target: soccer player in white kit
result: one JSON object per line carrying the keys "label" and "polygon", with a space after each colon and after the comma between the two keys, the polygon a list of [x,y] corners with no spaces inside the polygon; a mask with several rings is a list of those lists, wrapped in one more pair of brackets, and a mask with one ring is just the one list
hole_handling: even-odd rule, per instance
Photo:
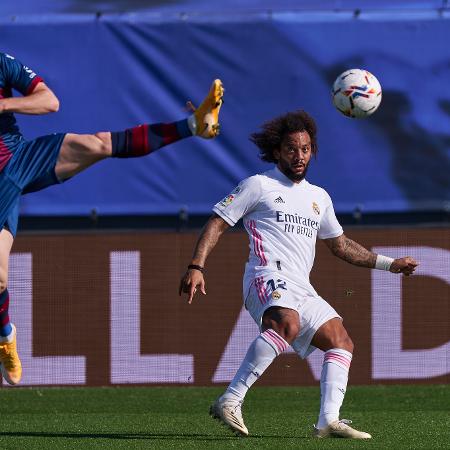
{"label": "soccer player in white kit", "polygon": [[339,419],[339,411],[344,398],[354,346],[343,325],[341,316],[324,300],[320,297],[310,283],[309,274],[314,262],[316,239],[322,239],[334,255],[354,265],[390,271],[394,273],[412,274],[418,263],[410,257],[394,259],[374,254],[346,236],[335,215],[331,199],[325,190],[306,181],[305,177],[311,157],[317,153],[316,127],[313,119],[305,111],[294,111],[264,123],[261,132],[252,134],[251,140],[259,147],[261,159],[277,164],[272,170],[245,179],[227,196],[213,207],[214,213],[204,228],[197,243],[191,263],[180,284],[180,291],[189,294],[189,304],[198,288],[206,295],[203,273],[206,259],[223,232],[242,218],[250,240],[250,253],[243,280],[244,305],[260,328],[261,333],[252,343],[239,369],[224,394],[215,401],[210,410],[211,415],[242,436],[249,435],[242,417],[241,407],[247,391],[277,357],[291,345],[300,357],[304,358],[317,348],[325,352],[321,377],[321,401],[319,417],[313,433],[317,437],[371,438],[370,434],[349,427],[350,420]]}

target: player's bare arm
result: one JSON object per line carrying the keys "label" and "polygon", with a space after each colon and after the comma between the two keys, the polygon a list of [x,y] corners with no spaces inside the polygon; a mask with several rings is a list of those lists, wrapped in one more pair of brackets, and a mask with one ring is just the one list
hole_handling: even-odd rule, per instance
{"label": "player's bare arm", "polygon": [[17,113],[33,115],[40,115],[58,111],[59,107],[59,100],[50,88],[43,82],[39,82],[36,86],[31,94],[25,96],[4,98],[0,99],[0,114],[5,113]]}
{"label": "player's bare arm", "polygon": [[323,240],[333,254],[341,259],[354,265],[371,268],[375,268],[376,258],[376,254],[368,250],[356,242],[350,239],[343,234],[335,238],[327,239]]}
{"label": "player's bare arm", "polygon": [[203,274],[203,270],[208,256],[217,243],[221,235],[230,227],[222,218],[215,214],[214,213],[208,221],[203,229],[197,242],[191,262],[186,272],[181,280],[179,288],[179,296],[183,292],[189,294],[188,303],[191,304],[194,296],[198,288],[206,296],[205,283]]}
{"label": "player's bare arm", "polygon": [[[324,240],[325,243],[334,255],[347,262],[354,265],[363,267],[372,268],[376,268],[377,255],[343,234],[338,237]],[[415,270],[418,264],[412,257],[403,257],[402,258],[394,259],[390,265],[389,271],[393,273],[402,273],[407,276],[411,275]]]}

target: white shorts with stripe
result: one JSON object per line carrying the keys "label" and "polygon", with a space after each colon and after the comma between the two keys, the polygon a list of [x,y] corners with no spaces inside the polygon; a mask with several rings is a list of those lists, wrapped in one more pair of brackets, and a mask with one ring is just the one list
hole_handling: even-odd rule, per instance
{"label": "white shorts with stripe", "polygon": [[245,290],[247,295],[245,299],[245,306],[248,311],[255,322],[261,329],[262,319],[265,311],[269,308],[275,306],[287,308],[297,311],[299,315],[300,325],[300,333],[291,345],[294,350],[301,358],[305,358],[316,349],[311,343],[312,338],[318,329],[325,323],[334,318],[338,318],[342,319],[336,311],[320,296],[305,295],[305,292],[297,285],[288,281],[279,279],[279,273],[273,273],[273,277],[266,273],[264,276],[260,276],[255,278],[248,289]]}

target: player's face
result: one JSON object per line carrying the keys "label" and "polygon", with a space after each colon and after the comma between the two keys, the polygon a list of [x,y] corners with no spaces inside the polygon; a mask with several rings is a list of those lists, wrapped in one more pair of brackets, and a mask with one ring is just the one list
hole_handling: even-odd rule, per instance
{"label": "player's face", "polygon": [[309,134],[305,130],[300,132],[294,132],[286,135],[281,144],[281,148],[274,151],[274,156],[279,161],[277,165],[281,172],[285,174],[288,178],[297,183],[301,181],[306,175],[312,152],[311,145],[311,140]]}

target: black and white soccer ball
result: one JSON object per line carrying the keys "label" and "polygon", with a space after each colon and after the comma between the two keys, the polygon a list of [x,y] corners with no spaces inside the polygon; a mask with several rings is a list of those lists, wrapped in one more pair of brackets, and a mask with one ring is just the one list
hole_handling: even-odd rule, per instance
{"label": "black and white soccer ball", "polygon": [[344,72],[337,77],[333,85],[332,94],[333,103],[337,110],[348,117],[355,118],[366,118],[375,112],[378,108],[381,102],[382,96],[382,89],[380,84],[376,77],[367,70],[359,69],[351,69]]}

